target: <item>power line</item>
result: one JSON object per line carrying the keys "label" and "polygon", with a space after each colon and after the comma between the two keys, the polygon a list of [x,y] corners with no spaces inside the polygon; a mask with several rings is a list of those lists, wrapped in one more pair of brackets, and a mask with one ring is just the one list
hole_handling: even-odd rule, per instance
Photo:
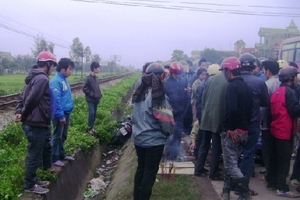
{"label": "power line", "polygon": [[[300,14],[296,13],[285,13],[269,12],[261,11],[263,12],[255,11],[236,10],[228,9],[219,9],[218,6],[223,7],[242,7],[242,5],[228,4],[209,3],[193,2],[186,1],[182,2],[176,2],[178,5],[174,5],[175,2],[166,1],[146,0],[128,0],[131,2],[125,1],[101,0],[74,0],[76,1],[90,3],[99,3],[115,5],[124,6],[146,7],[153,8],[161,9],[178,10],[183,10],[200,12],[213,13],[218,13],[242,15],[253,15],[257,16],[278,17],[293,17],[300,18]],[[274,6],[254,5],[250,5],[246,7],[270,9],[300,9],[300,7],[278,7]],[[199,5],[206,6],[210,6],[210,8],[204,7],[199,7]]]}

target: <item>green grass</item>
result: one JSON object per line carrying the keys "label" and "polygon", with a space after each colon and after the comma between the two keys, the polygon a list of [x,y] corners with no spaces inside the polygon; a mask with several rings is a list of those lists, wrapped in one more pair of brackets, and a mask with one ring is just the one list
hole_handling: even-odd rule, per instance
{"label": "green grass", "polygon": [[[18,93],[22,91],[24,86],[24,81],[27,74],[6,74],[4,75],[0,75],[0,96],[1,96]],[[73,74],[69,77],[68,78],[68,82],[69,80],[70,84],[79,82],[83,82],[85,77],[88,73],[84,74],[84,76],[80,76],[82,75],[79,73],[75,74]],[[97,76],[100,78],[107,77],[107,76],[111,76],[111,73],[99,73],[101,74]],[[51,74],[50,79],[56,74],[54,73]]]}
{"label": "green grass", "polygon": [[[198,200],[202,198],[199,197],[199,193],[198,189],[195,185],[191,176],[187,175],[175,175],[175,179],[165,180],[161,175],[157,175],[157,180],[154,184],[152,191],[152,194],[150,200]],[[126,180],[126,184],[115,196],[114,200],[132,200],[133,198],[134,176],[137,164],[137,159],[132,159],[134,160],[132,164],[132,169]]]}

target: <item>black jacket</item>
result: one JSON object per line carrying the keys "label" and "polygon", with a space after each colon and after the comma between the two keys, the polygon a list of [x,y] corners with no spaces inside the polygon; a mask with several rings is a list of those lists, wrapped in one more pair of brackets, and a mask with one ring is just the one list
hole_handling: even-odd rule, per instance
{"label": "black jacket", "polygon": [[240,129],[244,130],[248,130],[248,126],[251,120],[252,108],[253,101],[252,100],[252,94],[251,90],[241,77],[237,77],[229,81],[229,85],[227,86],[226,95],[226,107],[225,116],[223,124],[223,131]]}
{"label": "black jacket", "polygon": [[99,103],[100,99],[102,98],[102,94],[99,85],[99,80],[97,76],[94,76],[90,74],[89,76],[86,76],[83,87],[82,89],[85,95],[87,101],[95,103]]}
{"label": "black jacket", "polygon": [[241,76],[243,79],[245,81],[252,91],[253,105],[252,109],[252,113],[251,122],[261,122],[262,118],[260,110],[260,106],[261,107],[265,108],[269,106],[269,96],[267,87],[264,81],[261,79],[253,75],[252,73],[248,72],[243,72],[242,71]]}
{"label": "black jacket", "polygon": [[43,72],[38,69],[32,69],[29,74],[25,79],[25,86],[23,91],[17,103],[15,111],[16,114],[22,114],[22,118],[21,120],[24,124],[32,126],[43,127],[50,127],[51,117],[51,100],[49,83],[49,79],[46,73]]}

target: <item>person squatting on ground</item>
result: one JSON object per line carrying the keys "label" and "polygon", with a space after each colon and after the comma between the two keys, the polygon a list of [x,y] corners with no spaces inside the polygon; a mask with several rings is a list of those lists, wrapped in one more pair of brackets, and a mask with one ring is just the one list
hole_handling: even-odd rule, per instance
{"label": "person squatting on ground", "polygon": [[226,170],[226,174],[224,180],[224,185],[222,195],[223,199],[230,200],[230,190],[231,180],[235,183],[239,196],[238,200],[247,200],[252,199],[249,193],[248,181],[246,177],[238,166],[238,161],[241,152],[246,145],[248,134],[248,129],[251,118],[253,101],[252,100],[252,91],[244,81],[240,75],[241,64],[237,57],[229,57],[223,60],[221,65],[224,75],[229,83],[226,90],[225,115],[223,125],[223,132],[221,136],[223,155],[224,166]]}
{"label": "person squatting on ground", "polygon": [[[269,104],[269,99],[268,90],[265,82],[256,76],[253,75],[252,72],[256,65],[256,58],[252,54],[248,53],[243,53],[239,58],[241,65],[241,76],[246,83],[251,88],[252,92],[253,105],[251,121],[248,128],[248,137],[247,142],[243,150],[243,157],[241,161],[240,167],[242,172],[245,176],[249,185],[250,177],[252,176],[254,165],[254,159],[255,151],[258,140],[260,133],[260,125],[262,118],[263,114],[266,110]],[[253,189],[248,191],[253,195],[258,195]]]}
{"label": "person squatting on ground", "polygon": [[52,160],[55,165],[61,167],[65,165],[61,160],[67,160],[71,161],[75,158],[68,156],[66,156],[64,150],[64,143],[67,138],[68,130],[70,119],[70,115],[74,107],[74,104],[70,86],[66,78],[71,75],[74,64],[69,58],[61,58],[56,69],[57,72],[50,82],[50,87],[52,88],[55,98],[55,103],[56,107],[54,117],[52,121],[53,126],[52,147]]}
{"label": "person squatting on ground", "polygon": [[198,98],[197,107],[197,112],[199,123],[199,134],[202,134],[202,139],[198,142],[200,143],[198,152],[198,156],[195,162],[195,166],[194,175],[198,176],[206,174],[208,170],[204,168],[205,163],[208,153],[210,146],[210,142],[212,138],[212,143],[210,164],[209,177],[212,180],[223,180],[222,176],[219,172],[219,159],[222,151],[221,146],[220,135],[222,131],[222,126],[224,118],[225,108],[225,104],[226,90],[228,83],[225,78],[223,74],[219,73],[219,74],[212,76],[206,81],[203,93],[201,100]]}
{"label": "person squatting on ground", "polygon": [[165,150],[165,159],[172,161],[176,160],[179,153],[182,135],[184,132],[183,125],[184,115],[187,108],[191,102],[189,92],[187,79],[181,76],[183,72],[183,66],[178,62],[172,62],[169,69],[170,75],[165,81],[164,85],[164,89],[165,93],[169,99],[170,105],[171,105],[174,119],[175,122],[173,135],[168,139]]}
{"label": "person squatting on ground", "polygon": [[138,164],[134,179],[134,200],[149,200],[159,167],[159,164],[163,154],[164,145],[166,144],[167,138],[156,119],[152,113],[152,108],[157,107],[165,108],[167,105],[167,99],[165,95],[162,81],[157,73],[163,73],[164,69],[159,63],[152,63],[147,69],[146,74],[142,76],[141,83],[134,92],[132,100],[133,106],[133,115],[132,120],[133,124],[132,129],[132,140],[135,146],[136,152],[138,159]]}
{"label": "person squatting on ground", "polygon": [[290,162],[293,149],[293,142],[294,136],[296,132],[297,121],[297,117],[300,117],[300,107],[297,95],[294,89],[297,84],[297,76],[298,72],[296,68],[289,66],[280,70],[279,75],[279,79],[281,83],[280,87],[273,92],[270,99],[271,122],[270,127],[271,138],[270,145],[270,151],[269,164],[267,169],[267,173],[266,180],[268,184],[267,187],[270,190],[276,190],[276,195],[286,197],[292,198],[296,198],[300,196],[299,194],[295,194],[290,191],[289,187],[286,183],[286,176],[288,175],[290,166]]}
{"label": "person squatting on ground", "polygon": [[55,65],[57,65],[55,56],[51,52],[43,51],[37,57],[37,67],[33,68],[25,79],[25,87],[17,103],[15,111],[16,116],[15,121],[23,123],[22,126],[28,142],[27,151],[27,156],[25,166],[25,177],[24,188],[26,192],[31,192],[39,194],[45,194],[50,190],[43,188],[49,185],[49,181],[39,181],[36,174],[38,167],[42,164],[43,169],[50,169],[52,165],[51,154],[51,120],[54,104],[53,94],[51,89],[49,86],[49,77]]}
{"label": "person squatting on ground", "polygon": [[92,62],[91,66],[90,67],[91,71],[90,75],[86,76],[85,79],[84,84],[82,89],[85,95],[88,107],[88,114],[89,112],[88,119],[88,131],[87,129],[88,134],[92,135],[96,135],[97,133],[95,129],[93,128],[97,112],[97,110],[100,100],[102,97],[102,95],[99,84],[99,80],[97,76],[98,73],[100,73],[100,64],[96,62]]}

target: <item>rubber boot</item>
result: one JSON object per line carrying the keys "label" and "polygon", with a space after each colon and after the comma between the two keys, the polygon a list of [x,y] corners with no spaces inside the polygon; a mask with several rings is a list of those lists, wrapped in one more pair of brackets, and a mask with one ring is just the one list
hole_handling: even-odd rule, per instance
{"label": "rubber boot", "polygon": [[252,200],[252,196],[249,194],[249,190],[248,183],[246,177],[243,177],[243,178],[236,180],[235,179],[236,187],[237,192],[238,190],[239,196],[237,200]]}
{"label": "rubber boot", "polygon": [[224,177],[224,181],[223,188],[221,195],[221,197],[225,200],[230,200],[230,190],[232,181],[231,180],[230,176],[227,173]]}

